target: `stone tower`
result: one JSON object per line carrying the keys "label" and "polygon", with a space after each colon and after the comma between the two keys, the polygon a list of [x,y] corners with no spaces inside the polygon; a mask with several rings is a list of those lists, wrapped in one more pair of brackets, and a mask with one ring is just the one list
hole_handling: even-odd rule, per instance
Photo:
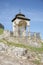
{"label": "stone tower", "polygon": [[26,36],[26,28],[27,26],[29,31],[30,23],[30,19],[26,18],[24,14],[18,13],[12,21],[13,25],[13,36]]}

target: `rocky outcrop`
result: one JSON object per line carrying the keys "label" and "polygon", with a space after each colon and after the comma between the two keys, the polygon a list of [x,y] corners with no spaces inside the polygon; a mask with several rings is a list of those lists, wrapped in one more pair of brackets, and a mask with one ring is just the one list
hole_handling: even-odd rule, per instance
{"label": "rocky outcrop", "polygon": [[0,65],[39,65],[43,64],[43,53],[39,53],[34,51],[33,52],[29,50],[28,50],[25,48],[17,47],[13,46],[9,46],[6,44],[2,42],[0,42]]}
{"label": "rocky outcrop", "polygon": [[2,42],[0,42],[0,52],[7,52],[9,54],[14,55],[18,57],[23,56],[26,54],[27,54],[27,49],[26,48],[22,48],[13,46],[9,46],[5,44]]}

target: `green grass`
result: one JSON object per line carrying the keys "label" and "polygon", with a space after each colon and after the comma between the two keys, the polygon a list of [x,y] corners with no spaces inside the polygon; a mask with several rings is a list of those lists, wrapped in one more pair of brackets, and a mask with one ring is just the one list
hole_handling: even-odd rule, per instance
{"label": "green grass", "polygon": [[6,44],[10,46],[13,46],[25,48],[33,52],[33,51],[41,53],[42,51],[43,53],[43,43],[41,48],[37,48],[35,47],[29,46],[19,43],[8,42],[7,40],[3,39],[4,40],[0,40],[0,41],[5,43]]}
{"label": "green grass", "polygon": [[4,31],[1,27],[0,29],[0,35],[3,34],[3,30]]}
{"label": "green grass", "polygon": [[36,60],[32,62],[38,65],[40,65],[40,61],[39,60]]}

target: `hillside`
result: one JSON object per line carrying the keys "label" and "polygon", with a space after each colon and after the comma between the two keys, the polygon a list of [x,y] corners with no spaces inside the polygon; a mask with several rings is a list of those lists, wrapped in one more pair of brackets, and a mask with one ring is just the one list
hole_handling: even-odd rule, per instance
{"label": "hillside", "polygon": [[3,30],[4,31],[1,27],[0,29],[0,35],[3,34]]}
{"label": "hillside", "polygon": [[[3,39],[1,40],[0,41],[0,64],[5,65],[15,65],[13,64],[20,65],[43,65],[43,45],[41,48],[37,48],[29,46],[26,46],[22,44],[18,44],[10,42],[10,44],[7,40]],[[4,60],[3,61],[3,59],[4,59]]]}
{"label": "hillside", "polygon": [[[15,37],[13,41],[13,38],[12,37],[9,37],[9,35],[8,32],[5,31],[5,33],[3,33],[2,38],[0,38],[0,65],[43,65],[43,43],[42,42],[39,43],[39,47],[35,47],[33,43],[33,46],[32,45],[26,45],[23,43],[22,45],[21,43],[17,43],[17,41],[16,41],[17,39],[15,40]],[[40,45],[40,43],[42,44]],[[5,33],[7,33],[5,34]],[[6,35],[7,34],[7,35]],[[31,43],[32,44],[32,43]]]}
{"label": "hillside", "polygon": [[4,27],[0,22],[0,35],[3,34],[4,28]]}

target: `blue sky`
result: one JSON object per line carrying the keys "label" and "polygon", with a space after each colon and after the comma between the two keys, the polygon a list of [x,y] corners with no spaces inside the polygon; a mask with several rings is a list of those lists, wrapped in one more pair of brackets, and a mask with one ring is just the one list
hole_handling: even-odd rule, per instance
{"label": "blue sky", "polygon": [[19,13],[20,8],[21,10],[21,12],[27,16],[25,17],[27,17],[31,19],[30,24],[30,31],[35,32],[40,32],[42,39],[43,37],[43,0],[0,0],[0,24],[1,22],[4,26],[6,31],[7,30],[12,30],[12,24],[11,20],[14,18],[17,13]]}

